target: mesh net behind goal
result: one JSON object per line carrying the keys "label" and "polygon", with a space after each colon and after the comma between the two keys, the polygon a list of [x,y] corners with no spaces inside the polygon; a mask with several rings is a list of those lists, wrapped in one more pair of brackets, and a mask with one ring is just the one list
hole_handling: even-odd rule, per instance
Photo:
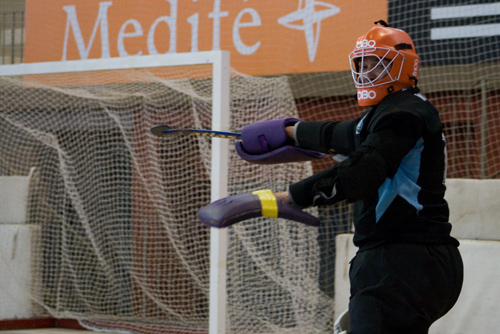
{"label": "mesh net behind goal", "polygon": [[[167,124],[175,128],[211,128],[212,67],[208,65],[101,72],[108,83],[81,86],[81,82],[94,82],[99,75],[95,72],[0,78],[2,109],[0,127],[3,137],[0,147],[0,172],[4,175],[25,175],[35,166],[30,199],[29,223],[41,227],[41,235],[37,242],[36,268],[31,297],[44,313],[54,317],[79,319],[87,326],[157,333],[175,329],[184,332],[196,332],[208,329],[209,262],[209,229],[198,221],[195,213],[210,201],[210,139],[201,137],[157,138],[148,131],[154,125]],[[228,262],[228,314],[231,332],[282,332],[287,328],[301,331],[324,328],[332,318],[331,291],[322,291],[320,284],[318,229],[287,221],[267,219],[254,219],[229,229]],[[231,88],[231,128],[237,132],[245,124],[278,117],[298,117],[298,112],[286,77],[264,78],[248,77],[233,72]],[[270,166],[250,164],[240,159],[231,147],[229,174],[229,192],[233,194],[262,189],[284,190],[288,183],[302,179],[314,171],[310,163],[298,163]]]}
{"label": "mesh net behind goal", "polygon": [[[200,137],[157,138],[148,131],[153,125],[166,124],[175,128],[211,129],[212,91],[212,68],[209,64],[178,67],[55,74],[39,76],[0,76],[0,175],[26,175],[35,167],[30,195],[28,223],[41,229],[34,248],[34,267],[29,289],[23,287],[40,314],[58,318],[78,319],[87,327],[138,333],[204,333],[208,332],[209,284],[209,229],[198,222],[196,211],[210,202],[211,139]],[[333,16],[322,21],[323,37],[332,31],[335,37],[331,44],[317,43],[316,57],[338,56],[340,48],[353,48],[355,41],[343,36],[352,30],[352,17],[363,10],[364,25],[371,27],[373,21],[388,17],[390,25],[406,30],[414,40],[422,60],[418,86],[441,113],[448,147],[448,178],[498,178],[500,174],[500,114],[498,2],[483,1],[487,7],[476,6],[477,1],[457,1],[452,7],[446,2],[410,2],[390,0],[380,7],[380,1],[366,1],[362,9],[352,2],[342,6],[343,20]],[[255,219],[230,227],[227,264],[228,333],[331,333],[333,319],[335,234],[351,231],[351,209],[343,203],[334,206],[318,208],[311,212],[322,219],[318,230],[285,220]],[[298,117],[304,120],[344,120],[358,117],[362,111],[353,98],[356,92],[348,70],[281,75],[275,73],[294,73],[297,58],[309,63],[305,39],[315,40],[303,30],[296,29],[296,40],[278,40],[274,34],[260,34],[262,45],[276,43],[271,64],[239,55],[231,74],[231,131],[240,131],[245,124],[284,117]],[[229,193],[234,194],[263,189],[284,190],[287,185],[334,164],[330,157],[311,163],[265,166],[246,163],[236,155],[231,145],[229,168]],[[289,18],[292,11],[308,16],[299,7],[319,1],[275,2],[273,6],[263,6],[261,17]],[[222,3],[232,23],[247,1]],[[80,26],[96,24],[97,8],[90,13],[77,11]],[[185,1],[194,7],[182,15],[206,19],[213,8],[201,12],[194,1]],[[221,30],[222,50],[232,38],[231,29]],[[0,283],[0,296],[13,299],[19,297]],[[332,69],[347,67],[348,54],[342,54]],[[36,15],[49,25],[53,13],[45,12]],[[274,75],[265,77],[245,75],[260,70]],[[246,44],[256,43],[251,37],[240,30]],[[83,38],[90,51],[90,33]],[[295,46],[300,42],[303,48],[300,56]],[[45,47],[32,43],[31,51]],[[146,20],[139,9],[135,17]],[[165,7],[176,1],[161,1]],[[180,46],[191,43],[178,39]],[[208,42],[200,40],[200,50]]]}

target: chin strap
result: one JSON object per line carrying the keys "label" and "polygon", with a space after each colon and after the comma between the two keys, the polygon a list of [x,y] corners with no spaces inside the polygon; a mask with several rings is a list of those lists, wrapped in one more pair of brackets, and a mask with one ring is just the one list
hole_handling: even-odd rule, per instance
{"label": "chin strap", "polygon": [[415,85],[414,83],[415,88],[419,89],[417,87],[418,79],[417,78],[412,76],[412,77],[409,78],[414,81]]}

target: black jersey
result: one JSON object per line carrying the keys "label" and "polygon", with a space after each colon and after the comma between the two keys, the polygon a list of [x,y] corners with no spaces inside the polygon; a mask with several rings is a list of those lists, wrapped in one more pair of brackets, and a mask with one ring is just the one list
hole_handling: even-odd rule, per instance
{"label": "black jersey", "polygon": [[458,245],[458,241],[450,236],[449,209],[444,197],[445,187],[446,153],[441,121],[437,110],[414,88],[390,94],[379,104],[370,108],[359,119],[337,122],[302,122],[297,125],[295,131],[297,144],[302,147],[328,153],[333,152],[348,155],[347,159],[334,166],[297,183],[290,185],[289,190],[292,201],[297,205],[302,207],[331,204],[343,200],[354,202],[354,220],[355,230],[354,243],[360,247],[367,247],[388,240],[406,242],[448,244]]}

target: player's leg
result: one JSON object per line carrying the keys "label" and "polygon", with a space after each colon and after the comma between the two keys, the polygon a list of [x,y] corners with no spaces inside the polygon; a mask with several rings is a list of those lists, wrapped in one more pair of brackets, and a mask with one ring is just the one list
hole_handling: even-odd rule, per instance
{"label": "player's leg", "polygon": [[359,252],[351,265],[350,277],[351,283],[351,298],[349,306],[350,322],[350,334],[389,334],[393,333],[426,334],[431,324],[446,313],[455,303],[459,295],[463,278],[463,269],[461,259],[456,247],[450,246],[434,246],[407,244],[385,244],[363,252]]}

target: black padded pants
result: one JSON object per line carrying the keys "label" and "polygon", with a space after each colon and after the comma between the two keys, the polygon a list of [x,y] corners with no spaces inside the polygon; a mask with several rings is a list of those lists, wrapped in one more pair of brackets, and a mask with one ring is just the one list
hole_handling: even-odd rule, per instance
{"label": "black padded pants", "polygon": [[456,302],[461,291],[463,279],[463,264],[459,251],[455,246],[394,243],[386,243],[364,251],[359,251],[351,262],[350,272],[351,294],[349,305],[349,334],[427,334],[431,324],[448,312]]}

